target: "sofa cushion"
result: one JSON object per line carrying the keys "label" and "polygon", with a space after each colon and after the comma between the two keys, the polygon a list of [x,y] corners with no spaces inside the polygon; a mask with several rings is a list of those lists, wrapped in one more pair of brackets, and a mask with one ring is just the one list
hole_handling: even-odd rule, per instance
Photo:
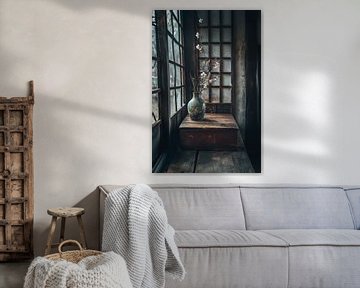
{"label": "sofa cushion", "polygon": [[306,287],[327,288],[337,288],[341,287],[352,288],[360,288],[360,250],[358,246],[332,246],[326,245],[324,246],[295,246],[289,247],[289,288],[302,288]]}
{"label": "sofa cushion", "polygon": [[184,230],[182,231],[176,231],[175,238],[176,244],[180,247],[236,247],[269,246],[278,246],[285,247],[289,245],[284,241],[267,233],[256,231],[232,230]]}
{"label": "sofa cushion", "polygon": [[230,287],[237,288],[241,287],[256,288],[287,288],[288,280],[288,247],[213,247],[201,248],[179,248],[179,252],[186,271],[186,275],[184,281],[179,281],[173,280],[170,276],[166,280],[166,288],[226,288]]}
{"label": "sofa cushion", "polygon": [[348,200],[345,191],[341,188],[314,188],[310,187],[294,188],[279,187],[245,188],[241,187],[241,195],[243,203],[247,229],[252,230],[279,229],[354,229],[354,224]]}
{"label": "sofa cushion", "polygon": [[339,246],[360,246],[360,231],[356,230],[340,229],[302,229],[296,230],[290,229],[292,230],[262,230],[262,232],[266,233],[284,241],[290,246],[320,246],[324,245]]}
{"label": "sofa cushion", "polygon": [[195,229],[210,230],[222,229],[224,230],[231,229],[240,230],[245,229],[245,224],[240,195],[240,191],[238,187],[230,188],[225,188],[221,187],[217,188],[199,187],[152,187],[156,190],[163,201],[168,218],[169,223],[177,230],[197,230]]}

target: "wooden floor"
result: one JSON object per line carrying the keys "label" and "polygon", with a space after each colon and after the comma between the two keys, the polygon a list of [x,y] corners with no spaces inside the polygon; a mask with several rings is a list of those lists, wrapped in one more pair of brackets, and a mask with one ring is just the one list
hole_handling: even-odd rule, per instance
{"label": "wooden floor", "polygon": [[192,150],[179,150],[173,159],[167,171],[169,173],[255,173],[245,149],[240,149],[236,151],[214,151]]}

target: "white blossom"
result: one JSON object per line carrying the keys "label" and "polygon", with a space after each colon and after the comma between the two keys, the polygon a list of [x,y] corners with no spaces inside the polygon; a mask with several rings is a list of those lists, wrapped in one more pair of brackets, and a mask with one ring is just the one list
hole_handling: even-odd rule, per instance
{"label": "white blossom", "polygon": [[199,39],[200,34],[199,33],[198,31],[195,35],[195,37]]}
{"label": "white blossom", "polygon": [[199,18],[199,20],[198,20],[201,25],[203,22],[203,18]]}

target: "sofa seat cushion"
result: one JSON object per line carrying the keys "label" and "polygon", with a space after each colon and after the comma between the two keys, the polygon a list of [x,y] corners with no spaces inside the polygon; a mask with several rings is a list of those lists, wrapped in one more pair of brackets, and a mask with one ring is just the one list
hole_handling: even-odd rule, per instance
{"label": "sofa seat cushion", "polygon": [[202,247],[235,247],[270,246],[274,246],[287,247],[288,245],[286,242],[276,237],[264,232],[258,231],[230,230],[179,230],[181,231],[176,231],[175,240],[178,246],[183,248],[187,247],[191,248]]}
{"label": "sofa seat cushion", "polygon": [[290,246],[321,246],[325,245],[332,246],[360,246],[360,231],[356,230],[344,229],[287,229],[285,230],[262,230],[262,232],[275,237],[284,241]]}

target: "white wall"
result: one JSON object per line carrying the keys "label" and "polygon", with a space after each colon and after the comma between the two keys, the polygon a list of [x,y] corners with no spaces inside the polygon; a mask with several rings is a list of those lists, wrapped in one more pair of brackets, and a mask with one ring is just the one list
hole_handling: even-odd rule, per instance
{"label": "white wall", "polygon": [[[35,244],[37,253],[42,252],[50,217],[45,213],[48,207],[78,204],[87,207],[86,232],[92,246],[96,244],[96,194],[92,193],[99,184],[134,183],[281,183],[338,184],[359,185],[360,159],[359,155],[360,135],[358,130],[360,99],[359,95],[360,55],[360,1],[354,0],[293,1],[189,0],[180,1],[102,0],[0,0],[0,95],[26,95],[26,82],[33,78],[36,90],[34,150],[35,162]],[[259,175],[151,175],[151,99],[150,94],[151,12],[153,8],[262,9],[263,73],[262,102],[263,130],[263,172]]]}

